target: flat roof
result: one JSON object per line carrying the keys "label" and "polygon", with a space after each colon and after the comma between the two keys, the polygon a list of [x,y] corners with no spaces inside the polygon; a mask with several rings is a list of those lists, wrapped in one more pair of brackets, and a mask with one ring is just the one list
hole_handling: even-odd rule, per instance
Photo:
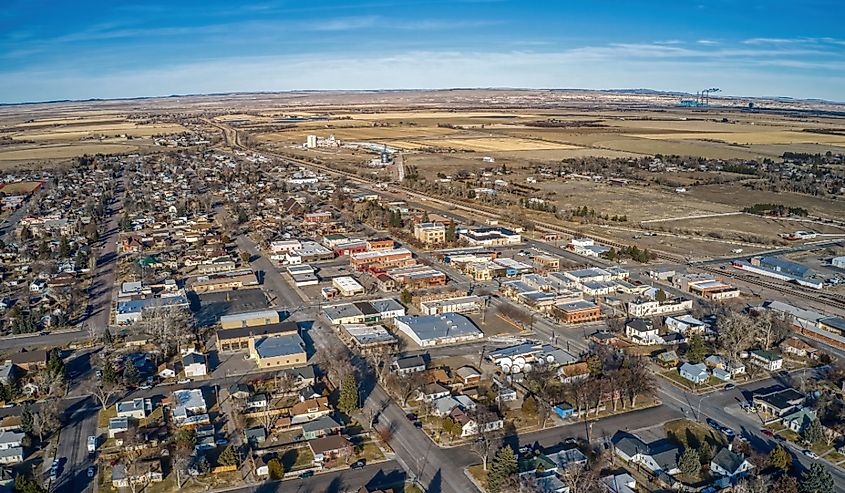
{"label": "flat roof", "polygon": [[298,333],[299,328],[297,322],[282,322],[265,325],[249,327],[241,327],[229,329],[220,329],[216,332],[218,340],[223,340],[238,339],[251,336],[257,336],[278,335],[292,333]]}
{"label": "flat roof", "polygon": [[591,301],[585,300],[579,300],[575,301],[561,303],[556,305],[557,308],[563,311],[573,311],[589,309],[595,308],[598,306]]}
{"label": "flat roof", "polygon": [[299,334],[288,334],[284,335],[270,336],[261,338],[255,342],[255,349],[260,358],[271,358],[275,357],[288,356],[305,352],[305,344]]}
{"label": "flat roof", "polygon": [[271,318],[279,318],[279,313],[275,310],[261,310],[257,311],[253,311],[220,316],[220,323],[237,322],[241,322],[249,320],[262,318],[266,319]]}
{"label": "flat roof", "polygon": [[411,331],[413,331],[420,340],[429,340],[476,335],[482,336],[482,333],[468,317],[454,313],[446,313],[446,314],[427,316],[404,316],[395,318],[397,322],[407,325]]}

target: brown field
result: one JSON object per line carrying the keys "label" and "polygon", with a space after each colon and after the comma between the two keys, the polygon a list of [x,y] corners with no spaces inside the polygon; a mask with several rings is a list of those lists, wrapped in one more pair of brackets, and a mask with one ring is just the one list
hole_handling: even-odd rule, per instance
{"label": "brown field", "polygon": [[2,184],[0,184],[0,191],[6,194],[27,194],[31,193],[38,188],[41,184],[41,182],[27,181],[22,182],[17,182]]}
{"label": "brown field", "polygon": [[4,150],[0,151],[0,162],[27,161],[62,159],[71,158],[87,154],[90,155],[99,153],[106,154],[125,153],[137,151],[140,147],[133,145],[125,144],[97,143],[81,143],[79,144],[53,145],[45,146],[22,148],[11,150]]}
{"label": "brown field", "polygon": [[804,144],[808,143],[821,144],[845,145],[845,136],[830,135],[806,132],[784,131],[762,131],[758,132],[737,132],[733,133],[715,132],[681,132],[650,134],[631,134],[635,137],[660,140],[713,140],[742,145],[761,144]]}
{"label": "brown field", "polygon": [[811,230],[824,234],[845,235],[845,228],[808,221],[803,221],[769,218],[747,214],[740,215],[687,219],[671,221],[662,221],[658,223],[651,223],[649,226],[671,228],[681,230],[723,234],[726,237],[748,234],[754,235],[774,241],[779,239],[778,234],[801,230]]}

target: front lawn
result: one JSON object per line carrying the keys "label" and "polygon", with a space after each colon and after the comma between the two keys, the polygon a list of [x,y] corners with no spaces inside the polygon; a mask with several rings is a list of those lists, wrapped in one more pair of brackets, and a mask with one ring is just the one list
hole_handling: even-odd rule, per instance
{"label": "front lawn", "polygon": [[722,446],[727,443],[726,437],[720,433],[703,424],[694,421],[683,419],[671,421],[664,424],[664,430],[668,438],[672,440],[686,448],[690,446],[696,450],[705,441],[709,443],[713,449],[714,453]]}

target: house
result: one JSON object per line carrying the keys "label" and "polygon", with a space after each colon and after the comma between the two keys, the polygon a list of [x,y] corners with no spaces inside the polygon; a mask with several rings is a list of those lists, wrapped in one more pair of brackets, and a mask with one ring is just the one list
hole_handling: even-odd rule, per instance
{"label": "house", "polygon": [[330,416],[326,415],[309,422],[304,423],[302,426],[303,439],[307,440],[311,440],[339,433],[343,429],[342,425],[335,420]]}
{"label": "house", "polygon": [[47,366],[49,356],[49,352],[45,350],[33,350],[31,351],[24,351],[16,352],[7,357],[6,362],[9,364],[14,365],[26,371],[38,370]]}
{"label": "house", "polygon": [[806,342],[796,337],[789,337],[781,342],[779,346],[780,349],[783,353],[803,358],[817,359],[821,356],[819,350]]}
{"label": "house", "polygon": [[754,465],[749,462],[742,454],[733,452],[730,446],[721,449],[713,458],[710,463],[710,471],[717,475],[733,479],[742,476],[754,468]]}
{"label": "house", "polygon": [[456,408],[460,408],[466,411],[471,411],[476,408],[476,404],[472,399],[465,395],[460,394],[455,396],[448,395],[448,396],[441,397],[432,401],[432,414],[439,417],[447,416]]}
{"label": "house", "polygon": [[611,439],[614,449],[614,453],[623,460],[641,465],[656,475],[663,473],[672,475],[679,473],[678,462],[681,452],[681,448],[667,439],[662,439],[649,443],[645,443],[637,436],[626,432],[618,431]]}
{"label": "house", "polygon": [[116,416],[136,419],[138,420],[146,418],[148,414],[152,411],[151,399],[137,398],[129,401],[118,402],[115,406],[116,410]]}
{"label": "house", "polygon": [[571,467],[584,466],[587,464],[588,460],[586,456],[574,445],[570,445],[559,451],[554,453],[547,454],[547,456],[555,465],[558,470],[563,471]]}
{"label": "house", "polygon": [[322,467],[325,463],[336,460],[345,460],[352,452],[353,447],[351,442],[346,437],[339,435],[330,435],[325,437],[309,440],[308,445],[314,457],[314,465]]}
{"label": "house", "polygon": [[266,430],[262,427],[253,427],[245,430],[245,435],[248,443],[249,443],[253,446],[259,445],[265,442],[267,437]]}
{"label": "house", "polygon": [[782,368],[783,364],[783,358],[776,353],[766,350],[759,349],[751,351],[750,361],[756,365],[764,368],[769,371],[776,371]]}
{"label": "house", "polygon": [[399,358],[392,363],[391,368],[397,373],[401,375],[412,373],[425,371],[427,366],[424,357],[421,355],[415,355],[406,357]]}
{"label": "house", "polygon": [[451,395],[449,389],[438,383],[432,383],[423,387],[419,392],[419,399],[425,402],[431,402],[437,399]]}
{"label": "house", "polygon": [[263,409],[269,406],[269,400],[267,394],[263,393],[259,393],[249,397],[246,403],[246,407],[249,409]]}
{"label": "house", "polygon": [[332,408],[329,406],[327,397],[320,397],[313,399],[309,399],[295,404],[290,408],[291,424],[299,424],[308,422],[329,414],[332,412]]}
{"label": "house", "polygon": [[22,445],[22,441],[26,435],[22,432],[16,431],[2,431],[0,434],[0,464],[12,464],[22,462],[24,458],[24,455]]}
{"label": "house", "polygon": [[450,414],[450,417],[461,426],[461,437],[465,437],[472,436],[479,433],[479,431],[492,431],[502,429],[504,424],[503,420],[497,417],[483,423],[479,423],[476,419],[468,415],[462,408],[456,406]]}
{"label": "house", "polygon": [[129,421],[127,417],[117,417],[113,418],[110,418],[108,425],[108,430],[107,430],[109,438],[114,438],[118,433],[125,432],[129,430]]}
{"label": "house", "polygon": [[760,395],[754,395],[752,401],[754,405],[760,413],[775,418],[781,418],[800,409],[806,401],[806,396],[794,389],[787,388]]}
{"label": "house", "polygon": [[601,482],[608,493],[636,493],[637,482],[630,474],[626,473],[612,474],[601,478]]}
{"label": "house", "polygon": [[681,377],[698,385],[708,382],[709,376],[706,365],[702,363],[692,364],[687,362],[680,366],[678,371]]}
{"label": "house", "polygon": [[181,361],[186,378],[192,378],[206,376],[208,372],[206,355],[191,351],[184,356]]}
{"label": "house", "polygon": [[679,359],[677,353],[673,350],[670,350],[659,353],[655,358],[656,362],[662,366],[666,368],[675,367],[679,363]]}
{"label": "house", "polygon": [[112,471],[112,486],[117,489],[122,488],[127,488],[132,484],[142,484],[163,481],[161,462],[158,458],[151,461],[142,461],[137,469],[140,471],[130,475],[127,471],[125,464],[119,463],[113,466]]}
{"label": "house", "polygon": [[806,408],[801,408],[794,412],[783,417],[781,423],[788,429],[796,433],[801,434],[811,422],[817,418],[817,414],[815,410]]}
{"label": "house", "polygon": [[181,389],[173,392],[171,406],[174,422],[179,426],[194,426],[204,424],[208,424],[210,421],[207,411],[207,406],[201,389]]}
{"label": "house", "polygon": [[659,336],[658,329],[654,325],[652,321],[645,319],[634,319],[626,323],[625,328],[625,333],[626,337],[636,344],[643,345],[648,345],[663,344],[663,339]]}
{"label": "house", "polygon": [[464,366],[457,369],[455,373],[457,377],[460,381],[462,385],[466,386],[478,384],[481,380],[481,373],[473,367],[469,366]]}
{"label": "house", "polygon": [[510,387],[503,386],[498,389],[496,397],[496,401],[500,403],[516,401],[518,396],[516,390]]}
{"label": "house", "polygon": [[236,383],[229,387],[229,394],[232,398],[240,400],[245,400],[249,398],[252,393],[251,389],[249,385],[244,383]]}
{"label": "house", "polygon": [[157,369],[157,374],[160,378],[164,380],[176,378],[177,374],[181,371],[181,365],[174,363],[161,363]]}
{"label": "house", "polygon": [[685,335],[690,333],[695,334],[704,334],[707,328],[706,323],[695,318],[688,314],[680,316],[667,316],[664,322],[667,329],[671,331],[680,333]]}

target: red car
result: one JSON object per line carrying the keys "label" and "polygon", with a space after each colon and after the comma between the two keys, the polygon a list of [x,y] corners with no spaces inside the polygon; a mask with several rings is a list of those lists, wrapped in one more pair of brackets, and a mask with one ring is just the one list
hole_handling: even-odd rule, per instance
{"label": "red car", "polygon": [[774,435],[773,432],[770,431],[766,429],[761,429],[760,432],[764,435],[768,437],[772,437],[773,439]]}

